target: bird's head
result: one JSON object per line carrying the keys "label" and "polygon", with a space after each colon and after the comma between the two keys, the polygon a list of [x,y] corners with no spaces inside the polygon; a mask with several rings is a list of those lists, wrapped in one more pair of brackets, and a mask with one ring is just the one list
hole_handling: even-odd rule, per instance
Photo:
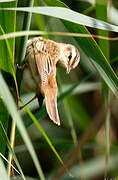
{"label": "bird's head", "polygon": [[67,45],[69,44],[65,45],[66,44],[62,45],[61,54],[59,60],[59,64],[65,68],[67,72],[68,73],[77,66],[80,60],[80,54],[76,47],[72,45]]}

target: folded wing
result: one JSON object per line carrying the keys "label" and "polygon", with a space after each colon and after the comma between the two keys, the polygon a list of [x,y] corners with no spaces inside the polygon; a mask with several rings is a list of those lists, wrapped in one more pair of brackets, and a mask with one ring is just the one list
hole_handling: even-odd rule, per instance
{"label": "folded wing", "polygon": [[[59,125],[60,125],[60,121],[58,112],[57,103],[57,91],[58,91],[57,87],[56,78],[56,66],[54,66],[50,56],[47,54],[43,52],[39,51],[39,52],[35,54],[35,59],[37,68],[41,81],[40,80],[40,85],[41,93],[44,95],[46,107],[48,113],[51,120],[53,120],[53,122]],[[44,49],[46,48],[41,48]]]}

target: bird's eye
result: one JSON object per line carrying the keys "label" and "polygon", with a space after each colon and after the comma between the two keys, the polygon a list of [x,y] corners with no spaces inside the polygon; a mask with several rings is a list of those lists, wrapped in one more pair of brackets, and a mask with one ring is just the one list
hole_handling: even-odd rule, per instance
{"label": "bird's eye", "polygon": [[71,61],[72,55],[71,53],[68,57],[69,61],[70,59]]}

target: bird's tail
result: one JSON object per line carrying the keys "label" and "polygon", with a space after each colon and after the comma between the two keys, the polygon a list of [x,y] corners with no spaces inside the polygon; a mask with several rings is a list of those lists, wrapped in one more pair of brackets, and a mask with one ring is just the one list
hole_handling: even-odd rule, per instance
{"label": "bird's tail", "polygon": [[57,87],[56,82],[57,81],[53,82],[53,86],[51,86],[51,82],[49,83],[45,91],[44,90],[45,102],[47,111],[51,120],[58,125],[60,125],[60,120],[58,112],[57,103]]}

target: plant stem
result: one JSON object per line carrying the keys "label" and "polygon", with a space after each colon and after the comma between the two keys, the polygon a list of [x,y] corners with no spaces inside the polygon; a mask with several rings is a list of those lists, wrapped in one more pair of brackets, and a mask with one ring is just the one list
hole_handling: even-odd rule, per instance
{"label": "plant stem", "polygon": [[[107,175],[108,167],[109,163],[110,153],[110,110],[109,106],[110,98],[110,92],[108,87],[106,83],[102,80],[101,83],[102,81],[102,92],[104,100],[105,116],[105,135],[106,133],[105,140],[106,149],[105,152],[105,167],[104,176],[106,179]],[[96,0],[96,17],[107,22],[108,18],[107,17],[107,11],[108,1],[106,0]],[[100,47],[107,59],[109,62],[109,43],[110,42],[106,41],[100,39],[99,41],[99,45]],[[107,31],[106,32],[101,30],[99,30],[98,33],[99,35],[103,35],[107,37],[109,35]]]}
{"label": "plant stem", "polygon": [[[17,60],[17,64],[20,65],[22,64],[25,57],[26,49],[26,44],[28,39],[28,35],[27,35],[23,37],[21,37],[21,39],[19,48],[19,52]],[[22,31],[23,30],[27,30],[27,32],[30,28],[32,13],[30,12],[25,12],[23,23]],[[21,69],[17,69],[16,73],[18,88],[19,91],[20,89],[20,88],[22,77],[23,71]],[[34,3],[34,0],[27,0],[26,2],[26,6],[28,7],[32,7]]]}
{"label": "plant stem", "polygon": [[[27,35],[23,37],[21,37],[20,47],[19,50],[20,48],[19,55],[17,61],[18,64],[20,65],[24,59],[25,58],[26,48],[26,44],[28,39],[28,35]],[[31,21],[32,15],[32,13],[30,12],[25,12],[24,17],[22,30],[29,30],[30,28]],[[27,0],[26,3],[27,8],[28,7],[32,7],[34,3],[34,0]]]}

